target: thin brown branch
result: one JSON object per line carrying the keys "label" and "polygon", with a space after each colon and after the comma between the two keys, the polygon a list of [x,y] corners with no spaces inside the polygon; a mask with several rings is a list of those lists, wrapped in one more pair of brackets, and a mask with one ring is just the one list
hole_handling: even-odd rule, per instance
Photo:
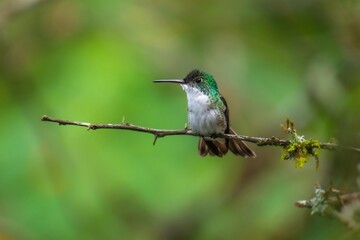
{"label": "thin brown branch", "polygon": [[[153,144],[155,144],[156,140],[162,137],[175,135],[179,135],[200,136],[199,134],[189,129],[175,130],[168,130],[149,128],[134,125],[129,123],[123,122],[119,124],[95,124],[83,122],[73,121],[68,120],[56,119],[45,115],[40,119],[43,121],[58,123],[60,125],[72,125],[76,126],[85,127],[89,130],[104,129],[118,129],[134,131],[148,133],[153,134],[155,138]],[[224,134],[220,134],[213,137],[232,139],[239,139],[248,142],[254,143],[260,146],[279,146],[283,147],[289,145],[291,141],[273,137],[257,137],[241,135]],[[339,147],[336,143],[319,143],[321,149],[333,150]],[[345,148],[355,151],[360,152],[360,149],[347,147],[340,147]]]}

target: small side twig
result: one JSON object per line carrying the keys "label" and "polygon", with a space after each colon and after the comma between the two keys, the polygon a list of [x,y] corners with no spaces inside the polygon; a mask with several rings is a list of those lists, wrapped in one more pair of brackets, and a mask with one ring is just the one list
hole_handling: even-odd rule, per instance
{"label": "small side twig", "polygon": [[311,215],[316,214],[328,216],[335,218],[347,225],[350,228],[357,231],[360,229],[360,225],[358,215],[360,208],[360,192],[355,192],[345,193],[339,190],[334,188],[330,188],[326,190],[317,185],[315,188],[315,192],[314,197],[308,200],[303,200],[295,202],[295,206],[302,208],[307,208],[311,209]]}

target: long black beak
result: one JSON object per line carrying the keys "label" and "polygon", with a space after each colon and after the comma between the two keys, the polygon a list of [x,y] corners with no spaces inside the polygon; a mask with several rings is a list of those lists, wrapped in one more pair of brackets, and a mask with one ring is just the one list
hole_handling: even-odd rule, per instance
{"label": "long black beak", "polygon": [[180,79],[165,79],[163,80],[155,80],[152,82],[157,83],[174,83],[181,84],[185,84],[185,81]]}

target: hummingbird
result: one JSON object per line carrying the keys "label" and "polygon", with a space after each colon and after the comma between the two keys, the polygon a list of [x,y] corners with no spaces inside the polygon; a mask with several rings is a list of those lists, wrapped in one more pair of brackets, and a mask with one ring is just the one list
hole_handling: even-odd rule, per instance
{"label": "hummingbird", "polygon": [[218,134],[236,134],[234,130],[230,127],[229,116],[229,110],[225,99],[220,93],[218,89],[217,84],[213,76],[203,71],[195,69],[188,73],[184,79],[173,79],[155,80],[154,83],[175,83],[180,84],[182,88],[185,92],[187,97],[188,127],[193,131],[201,135],[198,146],[199,155],[204,156],[209,155],[223,157],[229,150],[235,154],[244,157],[249,157],[253,158],[257,156],[242,140],[236,139],[217,139],[212,137]]}

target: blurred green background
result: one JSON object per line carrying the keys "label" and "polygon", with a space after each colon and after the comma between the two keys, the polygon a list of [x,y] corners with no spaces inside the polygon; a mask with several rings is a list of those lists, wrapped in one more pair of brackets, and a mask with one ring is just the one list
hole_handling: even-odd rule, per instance
{"label": "blurred green background", "polygon": [[360,64],[360,2],[356,0],[314,1],[310,0],[294,1],[273,0],[269,1],[203,1],[129,0],[117,1],[31,0],[2,0],[0,6],[0,239],[340,239],[355,238],[344,224],[330,218],[310,215],[310,211],[294,207],[295,201],[312,197],[314,183],[341,188],[347,191],[357,191],[358,155],[347,152],[321,152],[318,172],[313,160],[302,169],[295,169],[292,161],[280,161],[281,149],[251,145],[257,153],[257,159],[241,159],[230,154],[222,158],[209,157],[201,158],[197,153],[197,138],[184,136],[163,137],[153,147],[151,134],[112,130],[87,131],[83,128],[58,125],[39,121],[42,115],[95,123],[118,123],[123,119],[137,125],[166,129],[182,129],[186,122],[186,97],[179,85],[154,85],[151,80],[166,78],[183,78],[191,69],[198,68],[213,74],[229,105],[232,125],[240,134],[255,136],[270,136],[287,137],[279,126],[287,116],[294,120],[298,131],[306,137],[327,141],[334,137],[346,145],[359,146]]}

